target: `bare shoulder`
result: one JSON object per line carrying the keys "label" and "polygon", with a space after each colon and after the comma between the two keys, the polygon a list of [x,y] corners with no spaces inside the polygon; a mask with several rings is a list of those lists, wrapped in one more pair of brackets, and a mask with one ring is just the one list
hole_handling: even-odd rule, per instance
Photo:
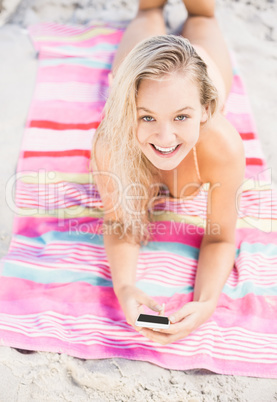
{"label": "bare shoulder", "polygon": [[205,182],[213,182],[214,179],[219,180],[221,175],[226,177],[226,172],[230,171],[230,174],[237,174],[240,176],[244,174],[245,164],[245,156],[243,142],[239,133],[234,127],[223,115],[218,113],[206,126],[202,128],[198,147],[199,163],[200,172],[202,177]]}

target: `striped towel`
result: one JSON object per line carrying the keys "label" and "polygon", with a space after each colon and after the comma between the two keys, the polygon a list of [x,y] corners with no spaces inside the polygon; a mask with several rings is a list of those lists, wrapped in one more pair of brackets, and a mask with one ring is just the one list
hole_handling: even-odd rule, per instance
{"label": "striped towel", "polygon": [[[37,83],[27,121],[17,167],[15,200],[16,210],[11,243],[7,254],[1,261],[0,302],[0,337],[2,345],[25,349],[65,353],[80,358],[96,359],[118,357],[151,362],[165,368],[183,370],[203,367],[216,373],[277,378],[277,194],[271,183],[271,176],[263,155],[245,90],[234,60],[234,77],[232,89],[226,105],[226,116],[241,134],[245,148],[247,166],[236,233],[236,257],[234,266],[221,295],[216,310],[210,319],[186,338],[165,346],[152,342],[134,330],[127,322],[113,291],[110,271],[104,247],[101,225],[103,221],[103,206],[89,170],[89,161],[92,137],[98,125],[108,91],[108,75],[114,55],[125,28],[119,25],[96,22],[89,27],[76,27],[53,24],[38,24],[28,29],[39,56]],[[154,241],[141,248],[137,268],[137,286],[160,302],[166,304],[166,316],[191,301],[200,243],[204,232],[208,190],[204,187],[194,200],[160,202],[156,207],[161,212],[155,215],[155,225],[163,225],[163,230],[157,230]]]}

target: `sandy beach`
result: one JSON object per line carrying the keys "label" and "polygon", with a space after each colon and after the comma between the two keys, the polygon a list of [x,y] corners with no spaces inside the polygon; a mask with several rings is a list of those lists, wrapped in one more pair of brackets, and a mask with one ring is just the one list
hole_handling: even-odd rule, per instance
{"label": "sandy beach", "polygon": [[[206,370],[177,371],[164,369],[146,362],[121,359],[84,360],[61,354],[42,352],[24,355],[12,348],[0,346],[0,402],[27,401],[174,401],[204,402],[217,401],[223,402],[244,401],[248,402],[277,401],[277,380],[248,377],[218,375]],[[1,215],[0,232],[0,259],[7,253],[12,233],[13,213],[8,207],[5,197],[5,187],[8,180],[15,172],[25,123],[35,85],[37,66],[37,58],[26,29],[31,24],[48,21],[60,23],[89,25],[92,20],[131,20],[136,12],[137,2],[118,0],[86,0],[78,2],[71,0],[15,0],[3,2],[2,23],[0,30],[0,81],[1,85],[0,100],[0,125],[1,131],[0,144],[0,187],[1,191],[0,206]],[[264,155],[269,169],[271,169],[273,185],[277,188],[277,160],[275,153],[277,146],[277,129],[274,123],[277,104],[277,2],[273,0],[218,0],[216,14],[230,49],[234,52],[248,93]],[[165,16],[169,33],[177,29],[186,17],[186,11],[181,0],[171,0],[165,8]]]}

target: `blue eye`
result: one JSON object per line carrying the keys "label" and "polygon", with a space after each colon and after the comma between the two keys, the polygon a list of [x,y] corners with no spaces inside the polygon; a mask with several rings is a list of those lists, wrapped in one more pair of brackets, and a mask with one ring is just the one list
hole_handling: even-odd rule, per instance
{"label": "blue eye", "polygon": [[[153,120],[154,119],[150,116],[146,116],[142,117],[142,120],[146,122],[154,121]],[[149,119],[153,119],[152,120],[148,120]],[[144,119],[148,119],[146,120]]]}
{"label": "blue eye", "polygon": [[178,119],[179,121],[183,121],[189,116],[184,115],[181,115],[177,116],[177,118],[181,117],[183,119]]}

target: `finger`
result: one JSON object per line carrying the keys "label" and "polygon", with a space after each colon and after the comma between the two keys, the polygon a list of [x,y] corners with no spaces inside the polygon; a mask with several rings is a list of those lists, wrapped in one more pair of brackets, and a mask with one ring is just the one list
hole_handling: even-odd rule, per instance
{"label": "finger", "polygon": [[155,342],[159,343],[163,345],[173,342],[175,339],[176,335],[162,333],[160,332],[155,332],[149,329],[144,328],[140,333],[147,338],[154,342]]}
{"label": "finger", "polygon": [[181,320],[194,312],[195,312],[195,304],[194,302],[190,302],[186,304],[180,309],[175,312],[168,317],[171,323],[175,323],[180,321]]}
{"label": "finger", "polygon": [[180,324],[173,324],[170,329],[165,329],[157,331],[157,332],[153,330],[144,328],[139,332],[143,335],[149,339],[162,344],[164,345],[170,343],[177,341],[186,337],[195,329],[193,325],[186,325],[185,327]]}
{"label": "finger", "polygon": [[150,297],[143,292],[142,292],[140,296],[139,297],[140,302],[148,307],[152,310],[158,312],[162,311],[162,306],[158,304],[155,300]]}
{"label": "finger", "polygon": [[162,304],[162,309],[159,313],[158,315],[164,316],[165,314],[165,303]]}
{"label": "finger", "polygon": [[135,330],[137,331],[141,331],[142,329],[142,327],[135,325],[135,323],[139,315],[144,313],[144,306],[142,305],[140,305],[138,309],[138,311],[133,317],[133,324],[132,324]]}
{"label": "finger", "polygon": [[144,312],[144,306],[141,304],[138,309],[139,313],[139,314],[143,314]]}
{"label": "finger", "polygon": [[184,330],[184,325],[183,327],[182,323],[177,323],[175,324],[170,324],[169,328],[165,329],[160,328],[158,329],[152,329],[153,331],[168,334],[172,334],[172,335],[177,333],[183,330]]}

